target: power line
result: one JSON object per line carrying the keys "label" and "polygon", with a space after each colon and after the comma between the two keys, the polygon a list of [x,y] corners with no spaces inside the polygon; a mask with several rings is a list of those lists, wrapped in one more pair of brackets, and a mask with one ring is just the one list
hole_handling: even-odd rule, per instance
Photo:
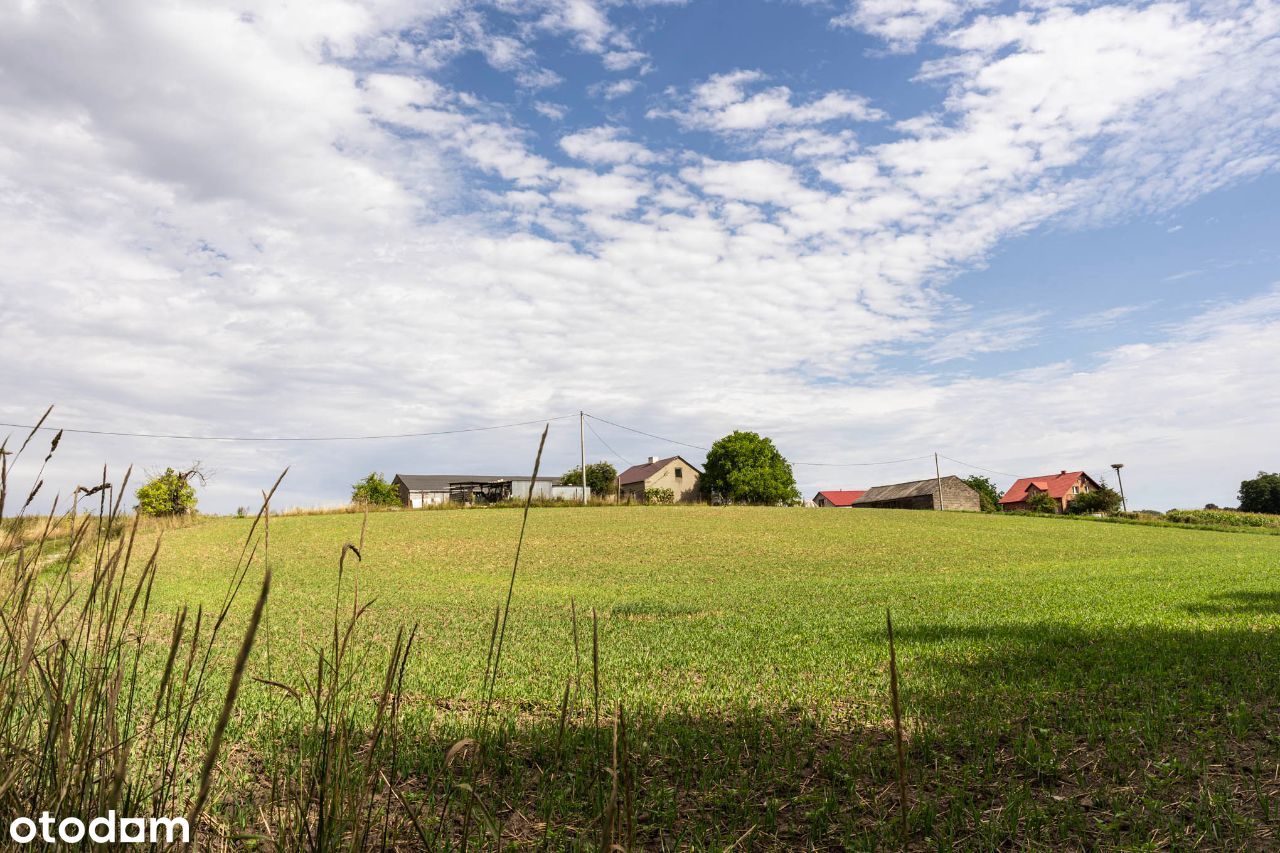
{"label": "power line", "polygon": [[1012,477],[1018,479],[1019,475],[998,471],[964,462],[942,454],[938,454],[943,458],[967,468],[978,470],[1002,476]]}
{"label": "power line", "polygon": [[7,423],[0,422],[1,427],[105,436],[221,442],[310,442],[382,440],[416,438],[488,431],[540,424],[571,418],[578,415],[559,416],[504,424],[412,433],[346,436],[269,436],[265,437],[251,436],[203,436],[179,434],[160,434],[113,431]]}
{"label": "power line", "polygon": [[710,451],[708,447],[692,444],[657,435],[616,423],[594,415],[588,414],[587,417],[591,418],[618,428],[642,435],[672,444],[688,447],[705,451]]}
{"label": "power line", "polygon": [[618,452],[596,431],[592,425],[588,421],[587,427],[598,440],[617,458],[622,462],[629,466],[634,465],[628,459]]}

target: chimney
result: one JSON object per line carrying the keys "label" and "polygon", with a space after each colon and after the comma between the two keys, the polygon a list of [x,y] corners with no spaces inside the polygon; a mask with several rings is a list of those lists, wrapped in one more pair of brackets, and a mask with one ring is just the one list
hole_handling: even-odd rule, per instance
{"label": "chimney", "polygon": [[1064,475],[1067,473],[1065,470],[1065,469],[1060,471],[1060,475]]}
{"label": "chimney", "polygon": [[654,456],[648,456],[648,461],[650,464],[658,462],[658,458]]}

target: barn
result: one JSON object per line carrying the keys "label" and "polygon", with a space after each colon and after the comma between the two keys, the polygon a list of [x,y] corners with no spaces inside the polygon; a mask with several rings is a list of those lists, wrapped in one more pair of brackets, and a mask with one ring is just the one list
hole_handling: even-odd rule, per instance
{"label": "barn", "polygon": [[934,478],[890,485],[877,486],[870,489],[851,505],[855,508],[922,509],[930,510],[935,509],[962,511],[980,511],[980,500],[977,492],[955,476],[947,476],[940,479]]}
{"label": "barn", "polygon": [[833,508],[850,507],[865,494],[865,490],[824,490],[816,493],[812,500],[815,506],[822,508]]}
{"label": "barn", "polygon": [[391,483],[397,487],[402,505],[408,508],[419,508],[453,501],[460,503],[493,503],[505,500],[524,500],[532,491],[535,498],[544,499],[582,501],[582,486],[560,486],[557,477],[539,477],[535,480],[527,475],[513,475],[509,476],[462,474],[439,474],[425,475],[397,474]]}

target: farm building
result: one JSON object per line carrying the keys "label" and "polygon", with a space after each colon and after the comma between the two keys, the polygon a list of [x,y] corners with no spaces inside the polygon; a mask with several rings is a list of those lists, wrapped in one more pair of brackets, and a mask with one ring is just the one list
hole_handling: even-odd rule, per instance
{"label": "farm building", "polygon": [[812,500],[817,507],[828,508],[851,507],[855,501],[862,497],[867,492],[863,490],[824,490],[816,493]]}
{"label": "farm building", "polygon": [[560,486],[557,477],[538,477],[535,481],[527,475],[502,476],[461,474],[443,475],[409,475],[397,474],[392,482],[398,489],[402,505],[409,508],[419,508],[453,501],[461,503],[493,503],[505,500],[522,500],[529,496],[531,488],[535,498],[582,501],[582,486]]}
{"label": "farm building", "polygon": [[877,486],[870,489],[851,505],[856,508],[927,509],[937,509],[967,511],[980,511],[979,494],[956,476],[947,476],[940,479],[941,491],[939,495],[939,480],[935,478],[891,485]]}
{"label": "farm building", "polygon": [[1031,509],[1027,501],[1036,494],[1047,494],[1054,499],[1057,512],[1061,513],[1066,511],[1067,506],[1077,495],[1098,490],[1100,485],[1083,471],[1070,472],[1063,470],[1059,474],[1023,478],[1016,481],[1000,500],[1001,509],[1010,511]]}
{"label": "farm building", "polygon": [[618,475],[618,492],[620,500],[644,500],[647,491],[653,489],[671,489],[676,502],[686,502],[697,501],[700,496],[699,485],[700,471],[678,455],[662,459],[650,456],[647,463],[633,466]]}

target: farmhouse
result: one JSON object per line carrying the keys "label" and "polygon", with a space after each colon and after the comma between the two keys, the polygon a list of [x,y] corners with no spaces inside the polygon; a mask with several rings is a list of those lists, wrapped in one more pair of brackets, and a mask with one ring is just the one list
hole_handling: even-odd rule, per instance
{"label": "farmhouse", "polygon": [[645,500],[646,492],[652,489],[671,489],[675,502],[690,502],[699,500],[699,480],[701,472],[678,455],[662,459],[650,456],[647,463],[632,466],[618,475],[618,495],[620,500]]}
{"label": "farmhouse", "polygon": [[941,494],[939,494],[939,481],[935,478],[898,484],[872,487],[851,505],[857,508],[928,509],[937,509],[967,511],[980,511],[980,501],[978,493],[954,475],[940,478]]}
{"label": "farmhouse", "polygon": [[867,492],[863,490],[824,490],[816,493],[812,500],[817,507],[828,508],[851,507],[855,501],[862,497]]}
{"label": "farmhouse", "polygon": [[1070,472],[1063,470],[1059,474],[1023,478],[1016,481],[1000,500],[1001,509],[1010,511],[1031,509],[1027,501],[1037,494],[1048,494],[1055,502],[1055,511],[1060,513],[1065,512],[1069,503],[1078,495],[1100,489],[1099,484],[1083,471]]}
{"label": "farmhouse", "polygon": [[560,486],[557,477],[538,477],[535,481],[527,475],[499,476],[489,475],[455,474],[409,475],[397,474],[392,482],[398,489],[402,505],[408,508],[419,508],[453,501],[461,503],[492,503],[508,500],[522,500],[529,496],[531,489],[535,498],[582,501],[582,486]]}

